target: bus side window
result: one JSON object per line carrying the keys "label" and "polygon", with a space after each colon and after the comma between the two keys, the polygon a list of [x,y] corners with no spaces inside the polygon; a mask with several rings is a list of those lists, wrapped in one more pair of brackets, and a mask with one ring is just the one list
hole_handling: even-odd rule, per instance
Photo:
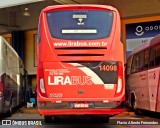
{"label": "bus side window", "polygon": [[139,56],[138,58],[139,54],[135,54],[133,57],[132,65],[131,69],[131,73],[134,73],[138,71],[139,60]]}
{"label": "bus side window", "polygon": [[144,62],[144,51],[141,51],[139,55],[139,71],[142,71],[143,70]]}
{"label": "bus side window", "polygon": [[144,51],[144,64],[143,69],[145,69],[143,70],[148,69],[148,65],[149,55],[148,49]]}
{"label": "bus side window", "polygon": [[125,65],[126,67],[125,72],[126,70],[126,76],[130,74],[131,67],[131,63],[132,57],[131,55],[127,60],[127,64]]}
{"label": "bus side window", "polygon": [[157,46],[156,44],[156,50],[155,61],[155,65],[158,66],[160,65],[160,42]]}
{"label": "bus side window", "polygon": [[149,68],[155,67],[154,66],[155,54],[155,47],[151,47],[149,51]]}

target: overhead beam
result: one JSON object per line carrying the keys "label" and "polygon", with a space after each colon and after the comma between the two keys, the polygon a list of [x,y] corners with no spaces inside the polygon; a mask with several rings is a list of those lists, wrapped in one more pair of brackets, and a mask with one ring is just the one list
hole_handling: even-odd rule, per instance
{"label": "overhead beam", "polygon": [[0,8],[7,8],[8,7],[20,5],[32,3],[41,1],[45,1],[43,0],[0,0]]}
{"label": "overhead beam", "polygon": [[9,26],[5,24],[0,24],[0,28],[6,30],[19,30],[21,28],[18,26]]}
{"label": "overhead beam", "polygon": [[80,3],[74,0],[54,0],[54,1],[59,3],[62,4],[80,4]]}

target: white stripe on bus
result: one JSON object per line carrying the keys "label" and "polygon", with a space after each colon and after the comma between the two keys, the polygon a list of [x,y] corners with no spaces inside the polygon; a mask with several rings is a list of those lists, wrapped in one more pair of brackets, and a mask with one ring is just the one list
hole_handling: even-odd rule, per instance
{"label": "white stripe on bus", "polygon": [[[86,67],[82,67],[83,65],[76,63],[68,63],[76,67],[80,70],[84,72],[87,76],[91,76],[92,80],[93,83],[96,84],[102,84],[100,85],[104,84],[104,83],[98,75],[90,69]],[[78,66],[80,67],[77,67]]]}

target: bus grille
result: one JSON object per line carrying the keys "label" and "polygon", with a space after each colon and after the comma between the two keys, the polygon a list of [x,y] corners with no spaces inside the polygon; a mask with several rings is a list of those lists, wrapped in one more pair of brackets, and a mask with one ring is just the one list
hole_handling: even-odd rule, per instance
{"label": "bus grille", "polygon": [[107,48],[105,47],[68,47],[64,48],[64,47],[62,48],[55,48],[56,54],[59,60],[63,62],[68,61],[90,61],[94,60],[96,61],[101,60],[104,56]]}

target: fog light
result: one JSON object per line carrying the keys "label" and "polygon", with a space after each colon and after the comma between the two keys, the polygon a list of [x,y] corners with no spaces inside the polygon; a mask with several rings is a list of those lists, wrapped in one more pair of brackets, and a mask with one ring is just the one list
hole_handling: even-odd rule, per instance
{"label": "fog light", "polygon": [[119,105],[121,104],[121,101],[118,101],[116,102],[118,106]]}
{"label": "fog light", "polygon": [[42,102],[41,106],[42,104],[42,107],[46,106],[46,102]]}

